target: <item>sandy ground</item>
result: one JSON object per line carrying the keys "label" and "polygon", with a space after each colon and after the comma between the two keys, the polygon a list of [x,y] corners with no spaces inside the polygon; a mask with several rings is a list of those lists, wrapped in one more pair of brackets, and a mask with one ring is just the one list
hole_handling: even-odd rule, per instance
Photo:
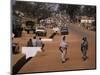
{"label": "sandy ground", "polygon": [[[79,26],[76,24],[70,24],[68,25],[69,31],[69,35],[67,35],[68,49],[67,56],[65,56],[69,58],[69,60],[67,62],[62,64],[61,59],[61,54],[59,50],[58,50],[60,42],[61,36],[62,35],[58,34],[54,37],[53,42],[45,43],[45,52],[41,53],[38,53],[35,57],[30,60],[25,64],[22,66],[18,72],[19,73],[23,73],[38,72],[55,71],[71,70],[82,69],[95,69],[96,67],[96,61],[95,63],[96,57],[95,58],[96,54],[95,56],[96,51],[95,48],[96,50],[95,36],[95,32],[91,31],[89,31],[81,27],[77,27]],[[82,54],[80,49],[80,45],[83,34],[84,36],[84,31],[85,32],[88,38],[89,46],[87,56],[88,54],[88,59],[85,61],[82,60]],[[29,35],[26,35],[20,38],[16,38],[15,37],[14,42],[18,42],[21,46],[25,46],[28,39],[33,37],[35,35],[31,34],[27,34]],[[12,66],[14,66],[19,59],[24,56],[21,52],[20,51],[20,53],[15,55],[13,53],[12,58]],[[52,33],[52,30],[50,29],[48,29],[48,33],[47,37],[44,38],[48,38]],[[21,51],[21,49],[19,50]]]}

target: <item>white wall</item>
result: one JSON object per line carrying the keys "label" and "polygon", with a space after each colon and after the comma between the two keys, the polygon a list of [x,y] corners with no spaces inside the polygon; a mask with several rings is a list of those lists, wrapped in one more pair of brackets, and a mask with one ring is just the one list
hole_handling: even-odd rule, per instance
{"label": "white wall", "polygon": [[[10,60],[11,56],[10,51],[10,27],[11,29],[10,24],[10,2],[12,1],[8,0],[0,0],[0,75],[9,75],[10,73]],[[45,73],[33,74],[36,75],[57,75],[55,74],[62,75],[67,75],[65,74],[70,75],[76,75],[74,74],[81,75],[95,75],[93,74],[98,75],[100,72],[100,48],[99,46],[100,42],[100,38],[99,40],[100,36],[99,34],[100,32],[100,28],[99,30],[100,26],[100,20],[99,22],[100,18],[100,14],[99,16],[100,10],[100,4],[99,0],[33,0],[36,1],[51,2],[63,3],[78,4],[94,5],[97,5],[97,68],[96,70],[92,70],[78,71],[73,71],[61,72],[49,73]],[[26,0],[28,1],[30,0]]]}

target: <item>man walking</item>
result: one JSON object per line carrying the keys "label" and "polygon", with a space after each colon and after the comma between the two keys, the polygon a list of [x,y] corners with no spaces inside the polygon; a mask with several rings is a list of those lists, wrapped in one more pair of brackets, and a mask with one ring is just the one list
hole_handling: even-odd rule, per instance
{"label": "man walking", "polygon": [[66,42],[66,36],[63,36],[63,37],[60,44],[59,50],[61,51],[61,55],[62,63],[65,63],[67,59],[66,58],[67,50],[67,46],[68,46]]}
{"label": "man walking", "polygon": [[34,48],[35,47],[37,46],[36,42],[37,40],[35,35],[32,40],[32,44]]}
{"label": "man walking", "polygon": [[87,55],[88,46],[88,42],[86,37],[83,37],[82,40],[81,47],[81,51],[83,56],[82,57],[84,61],[88,58]]}
{"label": "man walking", "polygon": [[44,53],[44,44],[41,40],[41,38],[39,38],[36,43],[37,43],[37,46],[41,47],[41,49]]}

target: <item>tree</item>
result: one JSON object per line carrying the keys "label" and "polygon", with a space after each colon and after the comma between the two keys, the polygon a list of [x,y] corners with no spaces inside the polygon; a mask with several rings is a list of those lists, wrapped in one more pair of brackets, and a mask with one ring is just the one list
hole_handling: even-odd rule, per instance
{"label": "tree", "polygon": [[70,17],[70,21],[72,22],[75,22],[76,16],[76,15],[80,15],[80,5],[70,5],[60,4],[59,7],[59,11],[63,11],[66,10],[66,15],[67,13]]}
{"label": "tree", "polygon": [[96,16],[96,6],[84,6],[83,10],[82,15],[91,16]]}

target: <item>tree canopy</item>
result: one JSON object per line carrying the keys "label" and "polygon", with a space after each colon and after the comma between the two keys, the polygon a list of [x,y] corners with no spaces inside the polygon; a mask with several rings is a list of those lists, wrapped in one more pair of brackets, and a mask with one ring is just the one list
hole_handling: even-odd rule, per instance
{"label": "tree canopy", "polygon": [[71,17],[69,18],[74,21],[77,15],[81,16],[85,16],[83,15],[88,16],[94,16],[95,18],[96,14],[96,6],[81,5],[77,5],[65,4],[49,3],[37,2],[29,2],[19,1],[15,1],[17,2],[13,5],[13,9],[16,10],[18,10],[22,12],[24,12],[24,14],[27,14],[25,15],[36,17],[37,19],[46,18],[52,15],[52,12],[59,12],[57,13],[62,12],[64,12]]}

